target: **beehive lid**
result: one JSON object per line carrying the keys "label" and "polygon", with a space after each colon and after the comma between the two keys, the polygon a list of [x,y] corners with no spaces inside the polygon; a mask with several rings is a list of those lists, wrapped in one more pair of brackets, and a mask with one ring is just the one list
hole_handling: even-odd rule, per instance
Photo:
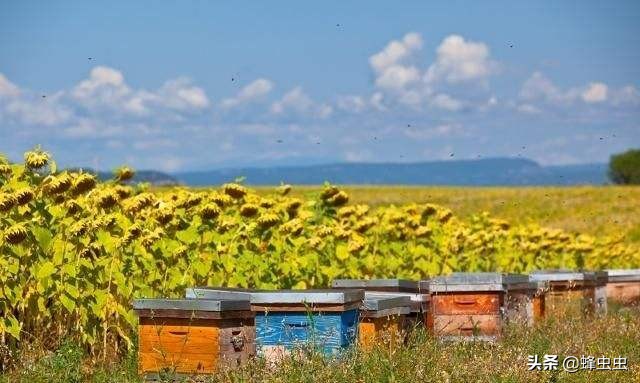
{"label": "beehive lid", "polygon": [[272,304],[346,304],[364,300],[364,291],[359,289],[319,289],[315,290],[263,290],[251,293],[251,305]]}
{"label": "beehive lid", "polygon": [[192,288],[187,288],[185,296],[187,298],[210,299],[237,299],[250,300],[252,291],[253,292],[257,291],[255,290],[238,288],[210,287],[196,287]]}
{"label": "beehive lid", "polygon": [[591,274],[586,274],[583,272],[564,269],[555,269],[553,270],[539,270],[531,272],[529,276],[530,280],[535,282],[540,281],[556,282],[577,281],[591,281],[591,282],[595,280],[595,275]]}
{"label": "beehive lid", "polygon": [[415,281],[400,279],[369,279],[371,280],[363,279],[338,279],[332,281],[332,288],[350,288],[373,289],[383,288],[384,289],[393,289],[401,291],[418,291],[418,283]]}
{"label": "beehive lid", "polygon": [[377,291],[373,292],[365,292],[366,297],[406,297],[412,302],[429,302],[429,295],[424,293],[419,293],[397,292],[382,292]]}
{"label": "beehive lid", "polygon": [[188,299],[135,299],[133,305],[134,310],[164,310],[187,311],[204,311],[213,312],[250,310],[250,304],[248,300],[237,299],[231,300]]}
{"label": "beehive lid", "polygon": [[471,291],[505,291],[512,288],[536,288],[529,281],[527,275],[517,274],[499,273],[489,272],[467,273],[457,272],[447,276],[440,276],[432,278],[429,282],[429,292],[448,292]]}
{"label": "beehive lid", "polygon": [[390,309],[400,307],[409,307],[412,301],[406,296],[389,296],[371,295],[365,292],[365,296],[364,303],[362,309],[366,311],[378,311]]}
{"label": "beehive lid", "polygon": [[585,271],[584,273],[587,275],[592,276],[595,281],[602,284],[606,284],[608,281],[608,272],[606,271]]}
{"label": "beehive lid", "polygon": [[609,282],[631,282],[640,281],[640,269],[607,269],[608,274]]}

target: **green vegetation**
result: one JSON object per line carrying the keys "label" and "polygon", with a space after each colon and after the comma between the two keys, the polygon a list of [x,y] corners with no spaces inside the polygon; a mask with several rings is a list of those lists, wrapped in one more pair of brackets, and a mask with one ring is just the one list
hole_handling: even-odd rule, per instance
{"label": "green vegetation", "polygon": [[[545,321],[531,328],[507,327],[504,338],[497,344],[473,343],[439,343],[420,329],[414,330],[407,345],[402,348],[391,351],[382,346],[366,354],[353,349],[340,360],[328,361],[317,354],[307,354],[305,359],[289,359],[277,368],[269,368],[259,359],[236,371],[225,370],[203,382],[328,382],[354,383],[367,382],[554,382],[636,382],[640,380],[640,311],[613,313],[604,318],[593,320]],[[57,352],[45,352],[45,357],[19,359],[29,361],[10,373],[0,376],[0,382],[40,383],[49,382],[142,382],[137,376],[135,349],[118,361],[97,364],[87,355],[83,355],[82,348],[65,343]],[[527,356],[536,354],[542,359],[544,354],[557,354],[561,362],[565,356],[628,357],[628,371],[579,371],[575,373],[560,371],[527,371]]]}
{"label": "green vegetation", "polygon": [[611,156],[609,167],[609,176],[612,181],[617,184],[633,184],[637,185],[640,184],[640,149],[632,149],[620,154]]}
{"label": "green vegetation", "polygon": [[[135,172],[127,167],[118,169],[113,180],[100,183],[92,174],[58,171],[48,153],[38,150],[26,153],[24,164],[10,164],[0,157],[0,330],[0,367],[27,376],[26,381],[37,381],[38,373],[58,381],[84,381],[89,374],[93,379],[116,379],[133,376],[132,369],[122,369],[114,376],[107,361],[121,359],[133,365],[137,321],[130,305],[135,297],[181,297],[186,287],[197,285],[284,288],[324,287],[334,278],[391,277],[417,279],[453,271],[503,271],[526,272],[533,269],[560,267],[577,268],[640,267],[637,234],[639,205],[637,189],[620,187],[563,189],[374,188],[339,188],[330,185],[296,190],[287,185],[255,191],[234,182],[215,189],[164,188],[150,191],[143,185],[128,185]],[[343,361],[352,372],[382,374],[369,377],[374,380],[409,379],[408,363],[438,346],[426,339],[373,366],[371,357],[357,354]],[[326,366],[316,357],[306,363],[291,363],[288,376],[318,378],[309,372],[317,368],[328,380],[339,379],[344,366]],[[444,381],[437,363],[451,376],[464,377],[451,363],[462,363],[457,354],[465,351],[453,347],[444,361],[436,354],[423,368],[426,375]],[[253,369],[247,379],[283,381],[268,369]],[[502,349],[476,345],[474,351],[488,358]],[[618,335],[630,327],[608,329],[603,325],[603,333],[593,336]],[[631,322],[637,331],[637,317],[612,319],[614,324]],[[586,231],[575,230],[584,219]],[[560,224],[546,226],[545,219]],[[596,346],[604,339],[592,339]]]}

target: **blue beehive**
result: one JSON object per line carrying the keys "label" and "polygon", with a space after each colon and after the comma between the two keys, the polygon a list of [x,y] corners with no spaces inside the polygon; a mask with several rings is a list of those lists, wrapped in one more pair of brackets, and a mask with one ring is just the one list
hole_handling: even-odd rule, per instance
{"label": "blue beehive", "polygon": [[187,290],[187,297],[205,299],[226,299],[239,296],[250,297],[252,311],[256,312],[256,344],[259,354],[271,361],[275,361],[294,350],[312,348],[327,355],[333,355],[355,343],[357,339],[358,311],[364,298],[364,291],[351,289],[347,290],[299,290],[253,291],[233,289],[196,288]]}

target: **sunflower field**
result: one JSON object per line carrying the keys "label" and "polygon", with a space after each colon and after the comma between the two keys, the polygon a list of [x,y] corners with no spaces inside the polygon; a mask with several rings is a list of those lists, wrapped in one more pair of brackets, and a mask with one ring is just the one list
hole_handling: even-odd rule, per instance
{"label": "sunflower field", "polygon": [[445,207],[429,204],[371,207],[364,204],[349,204],[349,194],[329,184],[311,198],[290,197],[291,186],[283,185],[270,195],[260,195],[238,183],[226,184],[217,189],[199,190],[179,187],[153,192],[145,186],[129,183],[135,172],[126,166],[117,170],[111,181],[99,182],[91,173],[59,171],[49,154],[39,149],[25,153],[23,164],[11,163],[0,156],[0,344],[12,348],[39,338],[55,342],[68,337],[84,345],[94,355],[116,352],[130,346],[137,322],[130,306],[134,297],[180,297],[188,286],[201,285],[270,288],[307,288],[328,286],[333,278],[389,277],[415,279],[456,271],[499,271],[526,272],[534,269],[564,267],[577,268],[640,267],[640,252],[637,246],[613,237],[595,237],[527,224],[517,226],[484,213],[462,220]]}

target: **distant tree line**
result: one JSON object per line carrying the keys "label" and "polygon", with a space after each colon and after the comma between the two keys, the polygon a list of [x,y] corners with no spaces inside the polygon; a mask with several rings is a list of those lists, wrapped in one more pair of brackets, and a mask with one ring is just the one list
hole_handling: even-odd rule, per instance
{"label": "distant tree line", "polygon": [[631,149],[627,151],[619,154],[612,155],[610,159],[608,175],[612,182],[618,184],[640,184],[640,149]]}

